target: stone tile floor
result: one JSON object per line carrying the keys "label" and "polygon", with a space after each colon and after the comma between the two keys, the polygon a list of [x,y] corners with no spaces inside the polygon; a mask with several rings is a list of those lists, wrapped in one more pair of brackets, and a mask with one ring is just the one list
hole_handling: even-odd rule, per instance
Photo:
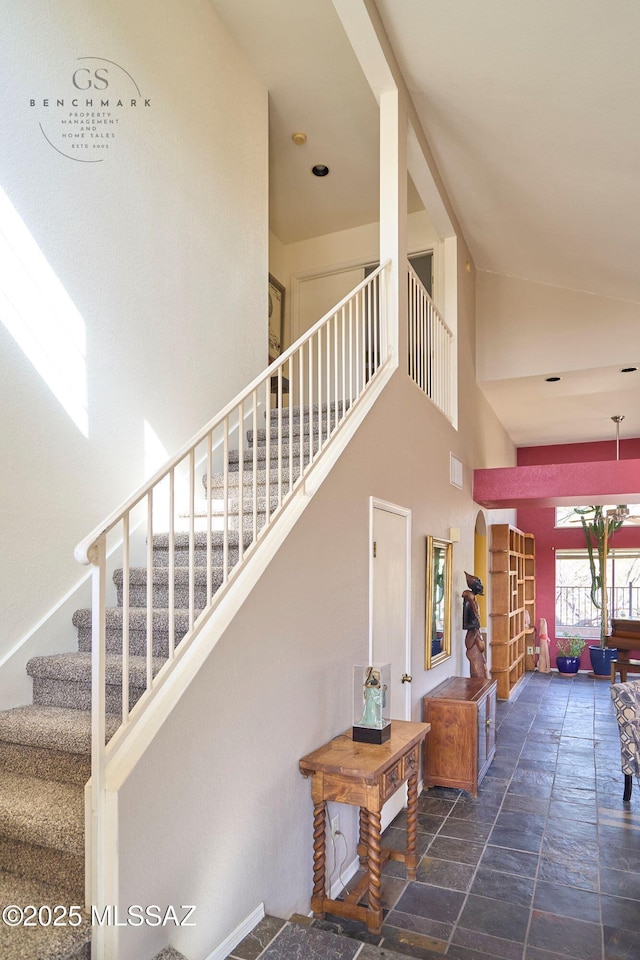
{"label": "stone tile floor", "polygon": [[[618,733],[608,683],[579,674],[574,680],[534,673],[527,676],[514,700],[498,704],[496,756],[475,800],[461,791],[439,788],[423,792],[419,800],[419,850],[422,854],[416,882],[405,881],[403,864],[387,863],[383,887],[385,918],[382,936],[369,936],[363,924],[334,917],[318,920],[297,916],[287,923],[268,916],[231,954],[240,960],[402,960],[407,958],[473,960],[640,960],[640,787],[636,784],[630,804],[624,805]],[[401,813],[385,833],[382,844],[395,847],[404,845],[405,813]]]}

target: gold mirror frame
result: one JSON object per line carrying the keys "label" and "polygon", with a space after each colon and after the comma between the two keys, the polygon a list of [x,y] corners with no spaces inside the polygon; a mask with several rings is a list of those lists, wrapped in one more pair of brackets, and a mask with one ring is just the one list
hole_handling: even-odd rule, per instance
{"label": "gold mirror frame", "polygon": [[[452,585],[452,542],[428,536],[427,541],[426,582],[426,624],[425,647],[425,669],[430,669],[451,657],[451,607]],[[440,640],[440,651],[432,642]]]}

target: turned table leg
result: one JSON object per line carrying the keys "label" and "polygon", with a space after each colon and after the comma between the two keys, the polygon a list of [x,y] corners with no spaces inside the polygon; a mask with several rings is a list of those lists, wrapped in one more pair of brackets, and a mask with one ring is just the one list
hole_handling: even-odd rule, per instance
{"label": "turned table leg", "polygon": [[415,880],[417,867],[417,834],[418,780],[417,773],[414,773],[409,777],[407,786],[408,790],[407,817],[407,842],[405,860],[406,876],[408,880]]}
{"label": "turned table leg", "polygon": [[360,865],[366,868],[368,857],[369,829],[369,815],[366,807],[361,807],[359,817],[359,838],[358,853],[360,860]]}
{"label": "turned table leg", "polygon": [[381,820],[380,813],[369,811],[368,816],[369,839],[368,848],[368,869],[369,873],[368,894],[368,906],[369,914],[367,925],[369,932],[375,934],[380,934],[382,929],[381,880],[381,864],[382,860],[381,849]]}
{"label": "turned table leg", "polygon": [[314,805],[313,832],[314,847],[313,862],[313,884],[312,909],[315,918],[320,919],[324,917],[323,902],[325,897],[326,835],[326,819],[325,814],[326,802],[319,802]]}

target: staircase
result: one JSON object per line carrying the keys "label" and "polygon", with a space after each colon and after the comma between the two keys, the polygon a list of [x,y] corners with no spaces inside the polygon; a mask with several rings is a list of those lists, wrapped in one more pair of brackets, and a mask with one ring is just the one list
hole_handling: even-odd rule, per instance
{"label": "staircase", "polygon": [[[91,772],[91,668],[92,618],[90,609],[78,609],[72,617],[77,633],[77,650],[70,653],[33,657],[26,668],[33,681],[33,704],[0,712],[0,904],[67,906],[84,904],[84,789]],[[282,411],[271,410],[269,428],[248,431],[245,452],[229,450],[229,473],[203,476],[203,497],[193,511],[201,527],[222,514],[226,483],[228,530],[211,533],[213,592],[223,583],[223,552],[232,568],[253,542],[254,528],[261,529],[278,503],[278,490],[287,491],[330,429],[332,418],[345,415],[350,403],[337,402],[310,413],[309,408],[286,411],[292,425],[292,440],[277,449],[275,442]],[[174,641],[177,646],[189,630],[191,534],[182,532],[154,534],[152,545],[152,669],[155,676],[169,657],[169,590],[170,552],[173,556]],[[78,927],[11,927],[0,923],[0,956],[5,960],[32,957],[41,960],[87,960],[90,955],[90,929],[86,917]],[[147,680],[147,567],[129,567],[129,709],[145,693]],[[119,568],[113,575],[117,605],[106,610],[106,736],[108,741],[122,723],[123,571]],[[207,531],[202,529],[193,532],[195,617],[207,603]]]}

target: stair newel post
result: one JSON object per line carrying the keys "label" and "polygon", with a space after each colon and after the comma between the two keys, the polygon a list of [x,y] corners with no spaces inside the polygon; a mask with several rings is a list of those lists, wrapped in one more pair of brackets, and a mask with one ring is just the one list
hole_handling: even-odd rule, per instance
{"label": "stair newel post", "polygon": [[146,576],[146,690],[150,689],[152,680],[153,622],[153,489],[148,492],[146,499],[147,503]]}
{"label": "stair newel post", "polygon": [[[238,489],[241,493],[244,489],[244,403],[242,400],[237,408],[238,424],[238,444],[239,458],[238,481]],[[238,511],[238,551],[239,561],[242,561],[244,554],[244,539],[243,512],[240,508]]]}
{"label": "stair newel post", "polygon": [[294,362],[294,354],[289,358],[288,365],[289,395],[289,411],[288,415],[289,433],[289,494],[293,492],[294,479],[293,445],[294,441],[293,418],[293,409],[294,405],[293,396],[295,367]]}
{"label": "stair newel post", "polygon": [[122,621],[122,722],[126,723],[129,712],[129,634],[130,626],[129,622],[130,600],[130,544],[129,540],[130,528],[130,515],[128,511],[123,517],[122,526],[123,547],[122,552],[123,558]]}
{"label": "stair newel post", "polygon": [[[323,360],[322,337],[322,329],[319,329],[317,337],[318,341],[317,352],[317,395],[318,417],[318,447],[321,448],[322,442],[322,407],[323,385]],[[310,422],[310,443],[311,457],[313,454],[313,429]],[[329,392],[329,385],[327,382],[327,416],[330,417],[329,404],[330,395]],[[327,341],[327,365],[328,363],[328,351],[329,349]]]}
{"label": "stair newel post", "polygon": [[228,515],[229,466],[229,426],[228,417],[225,417],[223,423],[223,516],[223,583],[227,584],[229,568],[229,538]]}
{"label": "stair newel post", "polygon": [[173,658],[175,647],[175,471],[173,466],[169,472],[169,532],[168,555],[168,634],[169,656]]}
{"label": "stair newel post", "polygon": [[106,734],[106,534],[103,534],[86,553],[92,566],[92,689],[91,693],[92,707],[91,806],[91,904],[101,909],[106,905],[106,881],[104,857],[106,834],[105,740]]}
{"label": "stair newel post", "polygon": [[310,337],[308,346],[309,350],[308,356],[309,364],[308,378],[309,380],[308,388],[309,406],[309,463],[311,464],[313,460],[313,417],[314,397],[313,382],[314,384],[313,371],[313,341],[314,337]]}
{"label": "stair newel post", "polygon": [[265,457],[265,495],[266,505],[265,526],[268,525],[270,517],[270,502],[271,490],[270,486],[271,472],[271,404],[271,380],[269,379],[265,384],[265,400],[266,422]]}
{"label": "stair newel post", "polygon": [[280,507],[282,503],[282,463],[283,457],[282,404],[283,400],[282,383],[282,365],[278,366],[277,387],[277,400],[278,404],[277,421],[278,469],[278,489],[277,506]]}
{"label": "stair newel post", "polygon": [[304,455],[303,451],[304,447],[303,438],[304,400],[304,343],[299,349],[299,450],[300,472],[300,481],[302,481],[304,466]]}
{"label": "stair newel post", "polygon": [[354,338],[353,311],[353,303],[350,299],[348,307],[348,340],[349,378],[349,394],[350,408],[353,402],[354,392],[354,361],[355,363]]}
{"label": "stair newel post", "polygon": [[[339,412],[339,399],[340,395],[339,384],[339,363],[338,340],[339,312],[333,315],[333,338],[334,344],[333,355],[334,359],[333,364],[334,389],[335,405],[335,426],[337,430],[340,421]],[[328,435],[331,432],[328,428]]]}
{"label": "stair newel post", "polygon": [[[206,597],[207,605],[211,600],[213,595],[212,572],[212,501],[213,479],[212,473],[213,467],[213,459],[212,455],[213,441],[213,435],[210,431],[207,436],[206,451],[207,491],[207,505],[206,514],[207,520],[206,524],[207,528],[206,533]],[[173,650],[171,650],[170,657],[173,657]]]}
{"label": "stair newel post", "polygon": [[347,359],[346,330],[345,330],[347,319],[345,306],[340,312],[340,322],[341,344],[340,358],[341,368],[342,394],[342,400],[344,413],[346,413],[348,408],[347,401]]}
{"label": "stair newel post", "polygon": [[[258,530],[258,489],[257,482],[258,460],[258,440],[257,436],[258,428],[257,412],[258,406],[258,395],[257,389],[252,392],[252,422],[253,452],[252,465],[253,469],[252,484],[252,517],[253,523],[252,528],[253,543],[255,544],[257,540]],[[243,491],[240,491],[241,505],[244,502]],[[268,505],[267,507],[267,522],[268,520]]]}
{"label": "stair newel post", "polygon": [[195,620],[195,448],[193,446],[189,452],[189,630],[193,629],[193,625]]}

